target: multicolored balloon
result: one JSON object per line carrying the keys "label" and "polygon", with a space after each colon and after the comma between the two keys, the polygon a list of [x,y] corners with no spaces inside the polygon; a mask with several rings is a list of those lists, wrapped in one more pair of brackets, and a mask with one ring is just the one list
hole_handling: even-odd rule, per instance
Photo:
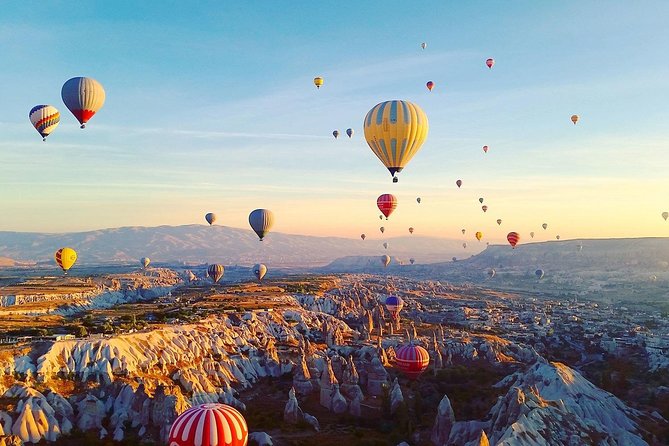
{"label": "multicolored balloon", "polygon": [[207,273],[208,277],[212,279],[214,283],[218,283],[221,278],[223,277],[224,273],[224,266],[220,264],[213,264],[208,266]]}
{"label": "multicolored balloon", "polygon": [[37,105],[30,110],[29,114],[29,118],[33,126],[42,137],[44,142],[45,140],[55,130],[59,123],[60,119],[60,113],[56,108],[50,105]]}
{"label": "multicolored balloon", "polygon": [[147,257],[143,257],[140,259],[140,263],[145,270],[149,265],[150,263],[150,259]]}
{"label": "multicolored balloon", "polygon": [[432,81],[428,81],[426,84],[427,89],[431,92],[434,86],[434,82]]}
{"label": "multicolored balloon", "polygon": [[264,238],[270,230],[273,225],[274,221],[274,215],[270,210],[266,209],[256,209],[250,213],[249,218],[249,224],[259,237],[260,241],[263,241]]}
{"label": "multicolored balloon", "polygon": [[248,428],[245,420],[239,411],[228,405],[216,403],[208,403],[189,408],[178,416],[170,428],[167,444],[171,446],[246,446],[248,442]]}
{"label": "multicolored balloon", "polygon": [[77,254],[75,250],[69,247],[65,247],[56,251],[55,256],[55,261],[64,272],[66,274],[69,269],[74,265],[77,259]]}
{"label": "multicolored balloon", "polygon": [[391,258],[387,255],[382,255],[380,259],[384,267],[387,267],[390,263],[391,262]]}
{"label": "multicolored balloon", "polygon": [[396,208],[398,203],[397,204],[397,199],[394,195],[390,194],[381,194],[377,199],[377,205],[379,209],[386,218],[387,219],[393,212]]}
{"label": "multicolored balloon", "polygon": [[61,97],[66,106],[79,122],[82,129],[85,128],[85,124],[103,107],[106,95],[104,89],[100,83],[94,79],[86,77],[74,77],[65,82],[61,90]]}
{"label": "multicolored balloon", "polygon": [[253,274],[255,275],[259,282],[262,282],[263,277],[265,276],[267,272],[267,268],[264,264],[260,263],[253,266]]}
{"label": "multicolored balloon", "polygon": [[462,184],[462,180],[458,179],[456,182],[457,187],[460,188]]}
{"label": "multicolored balloon", "polygon": [[486,61],[486,64],[489,69],[490,69],[494,66],[495,62],[496,61],[492,58],[488,58]]}
{"label": "multicolored balloon", "polygon": [[213,225],[214,221],[215,222],[217,217],[216,216],[214,213],[207,213],[205,216],[205,220],[210,224],[208,225]]}
{"label": "multicolored balloon", "polygon": [[363,124],[366,141],[371,149],[388,170],[393,178],[393,182],[397,182],[396,174],[402,170],[419,150],[427,137],[429,128],[428,118],[420,107],[408,101],[394,100],[380,103],[375,106],[367,113]]}
{"label": "multicolored balloon", "polygon": [[507,240],[514,250],[518,242],[519,242],[520,238],[519,234],[516,232],[511,232],[507,234]]}
{"label": "multicolored balloon", "polygon": [[479,231],[475,233],[475,235],[476,239],[480,242],[483,236],[483,233]]}
{"label": "multicolored balloon", "polygon": [[428,351],[419,345],[414,345],[412,341],[409,344],[400,346],[396,351],[396,368],[402,372],[410,379],[417,379],[428,367],[430,358]]}
{"label": "multicolored balloon", "polygon": [[313,81],[314,84],[317,88],[318,90],[324,83],[324,79],[321,77],[315,77]]}

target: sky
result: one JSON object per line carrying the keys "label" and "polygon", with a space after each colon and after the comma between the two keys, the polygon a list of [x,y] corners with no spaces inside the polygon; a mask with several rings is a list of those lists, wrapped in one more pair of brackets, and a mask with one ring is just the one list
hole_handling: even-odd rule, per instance
{"label": "sky", "polygon": [[[537,240],[607,237],[668,236],[669,226],[660,216],[669,206],[669,57],[668,2],[522,1],[345,1],[330,3],[279,0],[234,2],[165,2],[90,1],[75,8],[67,1],[8,2],[0,18],[0,184],[0,231],[65,232],[124,226],[204,224],[204,213],[215,212],[221,225],[248,228],[248,213],[255,208],[270,208],[275,214],[275,231],[308,235],[380,238],[376,197],[383,193],[395,193],[400,205],[385,225],[386,236],[405,235],[410,225],[417,235],[472,239],[475,231],[484,232],[484,241],[499,242],[513,229],[527,242],[531,230]],[[398,184],[366,145],[361,120],[373,105],[392,98],[412,101],[425,110],[431,126],[426,143],[402,173]],[[83,131],[61,101],[59,88],[73,76],[95,77],[106,89],[106,103]],[[61,110],[61,124],[45,143],[29,123],[28,112],[34,105],[47,103]],[[350,127],[355,131],[353,138],[331,136]],[[314,76],[323,76],[326,84],[318,91],[312,83]],[[489,56],[496,60],[492,71],[484,65]],[[572,113],[581,116],[576,127],[569,121]],[[424,86],[430,80],[436,84],[431,93]],[[479,196],[490,208],[482,213]]]}

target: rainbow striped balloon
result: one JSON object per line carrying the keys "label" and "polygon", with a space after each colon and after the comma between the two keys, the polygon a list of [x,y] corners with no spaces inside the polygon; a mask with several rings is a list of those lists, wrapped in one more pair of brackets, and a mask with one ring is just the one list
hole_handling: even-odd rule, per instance
{"label": "rainbow striped balloon", "polygon": [[407,345],[400,346],[396,351],[396,367],[406,375],[409,379],[415,379],[426,370],[429,364],[429,354],[426,349],[418,345],[414,345],[412,342]]}
{"label": "rainbow striped balloon", "polygon": [[184,412],[175,420],[170,429],[168,442],[168,446],[246,446],[248,441],[248,430],[246,422],[240,412],[230,406],[216,403],[209,403],[190,408]]}
{"label": "rainbow striped balloon", "polygon": [[32,124],[45,141],[47,136],[55,130],[60,121],[60,113],[54,106],[48,105],[37,105],[30,110],[29,114],[29,118]]}

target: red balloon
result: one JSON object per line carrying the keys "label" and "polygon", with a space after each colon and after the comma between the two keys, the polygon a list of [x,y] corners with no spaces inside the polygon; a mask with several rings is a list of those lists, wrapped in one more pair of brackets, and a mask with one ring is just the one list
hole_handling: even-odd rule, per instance
{"label": "red balloon", "polygon": [[180,414],[172,425],[169,434],[168,445],[173,446],[246,446],[248,441],[248,428],[246,422],[240,412],[230,406],[216,403],[210,403],[193,407]]}
{"label": "red balloon", "polygon": [[486,61],[486,65],[491,69],[495,63],[494,59],[492,58],[488,58]]}
{"label": "red balloon", "polygon": [[520,237],[518,233],[516,232],[511,232],[507,234],[507,239],[510,245],[515,249],[516,244],[517,244],[520,239]]}
{"label": "red balloon", "polygon": [[400,346],[396,351],[396,367],[406,375],[409,379],[415,379],[427,369],[430,360],[428,351],[421,346],[410,343],[407,345]]}
{"label": "red balloon", "polygon": [[488,146],[486,145],[483,146],[483,150],[486,154],[488,150]]}
{"label": "red balloon", "polygon": [[428,81],[426,85],[429,91],[433,91],[432,90],[434,86],[434,82],[432,81]]}
{"label": "red balloon", "polygon": [[462,180],[458,179],[456,182],[457,187],[460,188],[462,184]]}
{"label": "red balloon", "polygon": [[377,199],[377,205],[379,209],[386,218],[387,220],[390,215],[397,207],[397,200],[395,196],[391,194],[381,194]]}

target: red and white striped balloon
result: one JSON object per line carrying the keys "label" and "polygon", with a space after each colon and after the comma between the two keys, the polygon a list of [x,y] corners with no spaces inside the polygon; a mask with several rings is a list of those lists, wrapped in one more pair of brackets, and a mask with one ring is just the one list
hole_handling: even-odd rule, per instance
{"label": "red and white striped balloon", "polygon": [[410,343],[409,344],[401,346],[396,350],[396,367],[406,375],[409,379],[415,379],[427,369],[430,360],[428,351],[421,346]]}
{"label": "red and white striped balloon", "polygon": [[381,194],[377,199],[377,205],[379,209],[386,218],[387,220],[390,215],[397,207],[397,200],[395,196],[391,194]]}
{"label": "red and white striped balloon", "polygon": [[515,249],[516,244],[520,241],[520,237],[518,233],[516,232],[511,232],[507,234],[507,239],[510,245]]}
{"label": "red and white striped balloon", "polygon": [[174,422],[170,430],[168,442],[168,446],[246,446],[248,441],[248,430],[246,422],[240,412],[228,405],[213,403],[209,403],[190,408],[181,414]]}

